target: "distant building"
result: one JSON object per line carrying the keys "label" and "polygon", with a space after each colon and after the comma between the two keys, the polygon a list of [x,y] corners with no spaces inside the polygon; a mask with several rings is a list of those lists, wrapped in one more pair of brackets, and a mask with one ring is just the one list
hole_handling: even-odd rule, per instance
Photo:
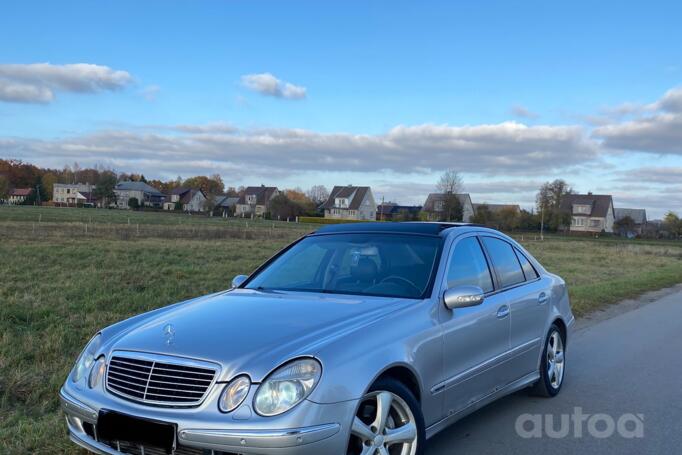
{"label": "distant building", "polygon": [[175,188],[170,194],[166,196],[163,206],[164,210],[174,210],[179,202],[184,212],[203,212],[205,209],[205,203],[207,198],[202,189],[182,188]]}
{"label": "distant building", "polygon": [[155,188],[143,182],[135,181],[124,181],[117,184],[114,189],[116,196],[116,207],[123,209],[129,208],[128,202],[132,198],[136,198],[140,206],[158,208],[162,208],[165,198],[163,194]]}
{"label": "distant building", "polygon": [[267,187],[262,185],[260,186],[254,186],[246,188],[235,205],[235,216],[262,216],[269,211],[270,201],[280,193],[276,187]]}
{"label": "distant building", "polygon": [[647,225],[647,218],[645,209],[615,208],[614,210],[616,222],[620,221],[626,217],[630,217],[634,221],[634,225],[631,230],[619,232],[619,234],[624,235],[631,238],[640,235],[640,236],[645,232]]}
{"label": "distant building", "polygon": [[23,204],[28,197],[32,194],[33,190],[32,188],[16,188],[9,191],[8,200],[8,204],[13,205],[18,205]]}
{"label": "distant building", "polygon": [[[442,193],[433,193],[429,194],[423,207],[423,212],[426,213],[428,221],[436,221],[443,220],[446,198],[446,194]],[[474,208],[469,193],[463,193],[461,194],[454,194],[458,199],[462,207],[462,211],[463,213],[461,221],[469,223],[474,214]],[[454,221],[452,220],[445,220],[448,221]]]}
{"label": "distant building", "polygon": [[364,186],[334,186],[329,197],[320,207],[324,212],[325,218],[372,221],[376,220],[377,210],[377,205],[375,201],[370,187]]}
{"label": "distant building", "polygon": [[568,194],[563,197],[560,208],[562,212],[571,214],[570,232],[602,232],[612,233],[615,216],[612,197],[611,195],[575,194]]}
{"label": "distant building", "polygon": [[93,194],[92,194],[96,187],[95,185],[78,183],[71,184],[55,183],[53,186],[53,194],[52,199],[55,204],[62,205],[71,205],[76,206],[95,202]]}
{"label": "distant building", "polygon": [[220,195],[216,197],[215,204],[214,213],[218,214],[224,217],[230,216],[234,214],[237,202],[239,201],[239,197],[233,197],[225,195]]}
{"label": "distant building", "polygon": [[401,221],[418,220],[420,212],[422,211],[422,206],[410,206],[400,205],[393,203],[385,203],[377,205],[376,219],[382,221]]}

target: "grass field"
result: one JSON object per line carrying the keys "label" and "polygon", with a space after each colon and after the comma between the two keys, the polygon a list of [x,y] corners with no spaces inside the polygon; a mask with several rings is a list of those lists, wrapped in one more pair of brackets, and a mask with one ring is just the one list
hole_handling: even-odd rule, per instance
{"label": "grass field", "polygon": [[[191,297],[226,288],[234,275],[249,272],[277,250],[312,227],[288,223],[231,221],[179,215],[120,211],[30,208],[0,208],[0,453],[74,453],[78,452],[65,436],[65,428],[56,396],[83,344],[100,328],[131,315]],[[552,238],[539,243],[524,236],[524,245],[551,271],[563,276],[568,283],[575,313],[583,315],[592,310],[644,292],[682,282],[682,244],[668,243]],[[123,230],[105,230],[110,225],[123,226]],[[86,234],[84,225],[91,225]]]}

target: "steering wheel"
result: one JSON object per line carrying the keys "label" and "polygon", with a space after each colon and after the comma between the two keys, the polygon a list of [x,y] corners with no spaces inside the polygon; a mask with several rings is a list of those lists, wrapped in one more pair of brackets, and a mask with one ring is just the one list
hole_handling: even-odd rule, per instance
{"label": "steering wheel", "polygon": [[415,295],[421,295],[422,291],[419,287],[409,280],[403,277],[396,275],[391,275],[384,278],[377,284],[382,284],[385,282],[397,282],[402,284],[406,284],[415,290]]}

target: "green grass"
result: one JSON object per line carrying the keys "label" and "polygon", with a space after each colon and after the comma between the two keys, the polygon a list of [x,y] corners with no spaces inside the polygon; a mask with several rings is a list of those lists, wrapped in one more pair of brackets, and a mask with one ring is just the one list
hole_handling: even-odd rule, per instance
{"label": "green grass", "polygon": [[[280,248],[311,227],[285,223],[255,222],[231,230],[222,220],[167,214],[85,209],[0,208],[0,380],[0,453],[77,453],[75,446],[68,441],[57,399],[57,392],[86,341],[100,328],[132,315],[191,297],[227,288],[233,275],[249,272]],[[574,310],[579,315],[646,291],[682,282],[682,244],[640,244],[636,242],[554,238],[539,243],[524,237],[524,244],[551,271],[563,276],[568,283]],[[140,235],[120,237],[96,226],[110,223],[127,224],[127,215],[146,221]],[[175,238],[187,228],[166,223],[164,217],[193,219],[190,233],[223,232],[220,238]],[[33,217],[40,213],[54,215],[62,218],[45,221],[32,233]],[[86,235],[82,227],[91,213],[96,227]]]}

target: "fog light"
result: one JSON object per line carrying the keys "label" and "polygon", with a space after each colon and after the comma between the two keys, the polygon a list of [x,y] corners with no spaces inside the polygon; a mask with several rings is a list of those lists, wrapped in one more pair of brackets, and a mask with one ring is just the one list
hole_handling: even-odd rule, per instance
{"label": "fog light", "polygon": [[88,384],[90,388],[94,388],[98,386],[106,370],[106,365],[104,357],[100,357],[95,363],[90,373],[89,378]]}

